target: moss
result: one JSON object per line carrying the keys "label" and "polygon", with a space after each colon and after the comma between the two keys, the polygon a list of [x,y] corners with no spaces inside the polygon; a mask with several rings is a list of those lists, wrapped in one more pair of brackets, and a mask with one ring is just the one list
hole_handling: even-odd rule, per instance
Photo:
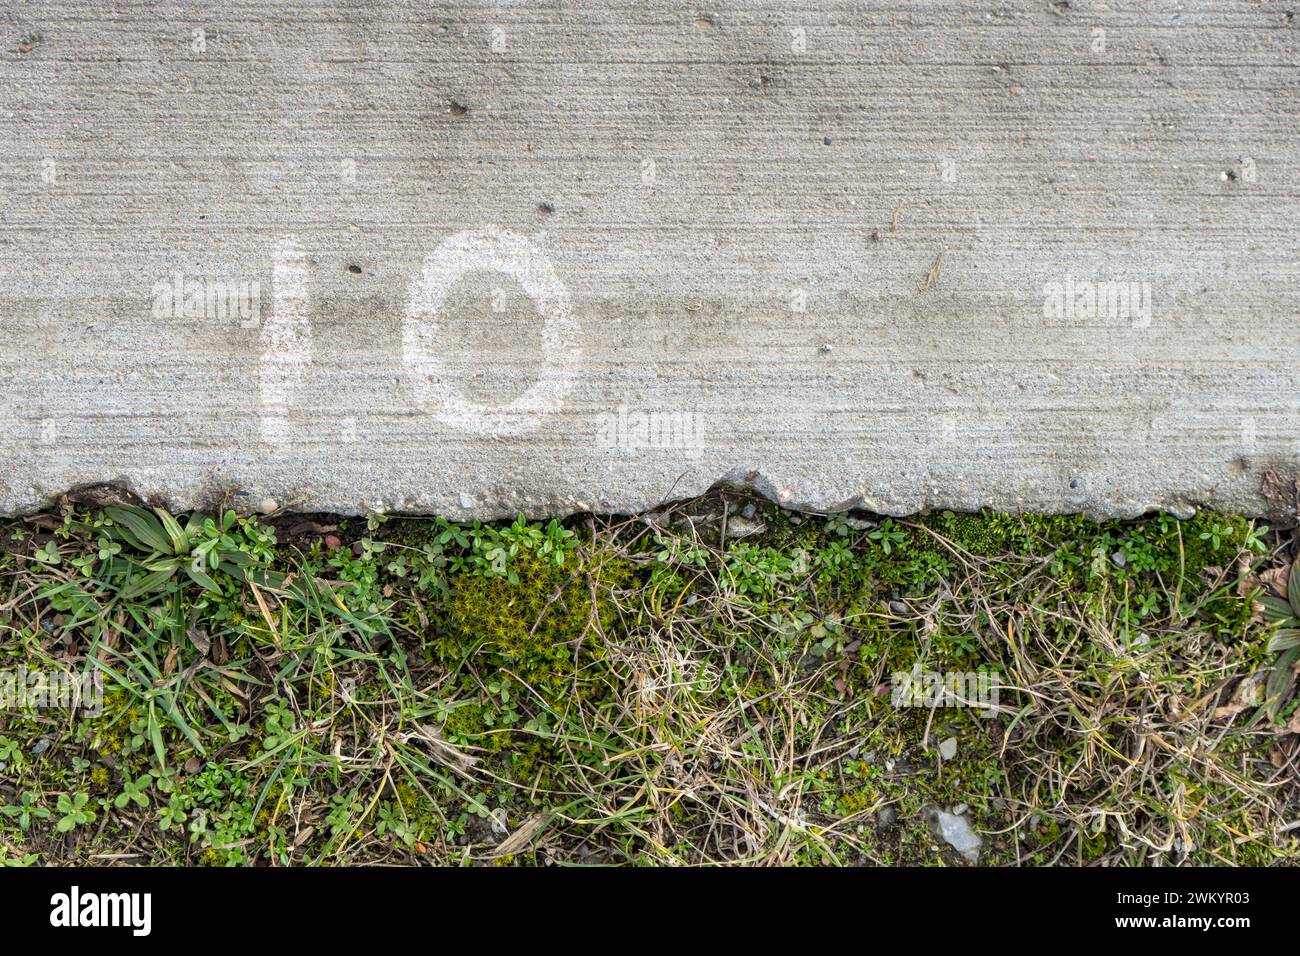
{"label": "moss", "polygon": [[490,671],[511,675],[526,686],[518,689],[537,692],[549,706],[558,707],[572,694],[582,699],[601,692],[599,675],[593,675],[590,666],[604,655],[603,637],[617,626],[618,612],[608,590],[630,586],[635,574],[627,563],[610,558],[579,567],[557,566],[524,551],[512,562],[517,584],[505,578],[462,574],[451,578],[447,638],[437,645],[436,653],[446,664],[472,659]]}
{"label": "moss", "polygon": [[[111,762],[119,779],[128,777],[134,779],[149,769],[152,758],[147,743],[139,730],[144,713],[136,698],[124,690],[117,687],[105,690],[102,713],[97,717],[79,719],[73,739],[87,751]],[[101,787],[107,786],[107,780],[96,779],[96,773],[92,773],[92,778]]]}
{"label": "moss", "polygon": [[536,739],[531,739],[514,749],[509,757],[507,775],[509,779],[533,790],[550,790],[554,783],[554,748]]}
{"label": "moss", "polygon": [[[576,539],[560,525],[461,526],[416,519],[373,520],[371,544],[332,552],[305,540],[305,560],[283,547],[274,560],[285,572],[351,582],[332,600],[303,607],[266,588],[279,629],[273,636],[249,592],[213,604],[190,592],[180,604],[188,625],[224,638],[229,661],[187,676],[183,715],[207,749],[201,772],[180,772],[196,749],[159,709],[168,772],[142,807],[105,808],[104,827],[79,829],[53,851],[55,863],[138,839],[158,861],[229,865],[268,859],[278,863],[411,860],[411,853],[487,863],[495,834],[483,814],[505,814],[512,831],[539,812],[551,819],[546,852],[561,860],[634,863],[723,861],[750,854],[783,861],[965,865],[929,831],[926,809],[962,805],[986,838],[982,863],[1140,862],[1157,858],[1115,829],[1114,818],[1159,842],[1176,810],[1199,842],[1190,862],[1264,864],[1297,856],[1300,847],[1270,830],[1282,798],[1271,788],[1270,740],[1217,723],[1213,740],[1184,723],[1167,740],[1190,756],[1172,764],[1167,749],[1132,773],[1133,715],[1201,699],[1214,687],[1269,663],[1268,636],[1235,586],[1236,560],[1254,535],[1248,520],[1215,514],[1096,523],[1074,516],[939,513],[905,521],[797,518],[767,504],[764,534],[718,547],[617,522]],[[108,688],[103,717],[76,720],[73,738],[47,721],[10,716],[0,730],[21,746],[8,771],[22,789],[43,795],[82,791],[108,803],[155,763],[145,697],[168,683],[165,675],[152,687]],[[1007,668],[1038,696],[1005,691],[1008,712],[986,719],[969,710],[898,706],[890,697],[895,674],[916,665],[941,672]],[[120,652],[137,665],[118,672],[157,674],[174,646],[176,674],[196,661],[171,608],[147,594],[122,606]],[[37,600],[12,606],[0,660],[22,660],[69,636],[84,650],[90,625]],[[55,578],[32,561],[10,566],[9,594],[37,594]],[[423,729],[429,724],[477,764],[464,774]],[[157,819],[175,796],[190,815],[162,830]],[[96,551],[96,532],[64,542],[64,553]],[[1212,761],[1236,773],[1239,788],[1206,771]],[[340,536],[358,542],[366,524],[354,521]],[[796,804],[798,826],[771,823]],[[938,745],[955,736],[956,755],[941,760]],[[892,826],[875,819],[879,805],[898,814]],[[48,735],[54,742],[37,756],[31,744]],[[493,865],[533,862],[527,851]]]}
{"label": "moss", "polygon": [[465,742],[472,741],[493,753],[498,752],[506,747],[510,742],[510,736],[501,733],[491,734],[493,727],[487,707],[477,704],[464,704],[455,708],[449,715],[444,723],[444,732],[455,742]]}
{"label": "moss", "polygon": [[[929,808],[951,809],[964,804],[976,830],[999,831],[1007,826],[995,804],[1007,770],[990,737],[991,724],[964,711],[942,711],[934,718],[924,709],[886,711],[874,722],[859,747],[861,758],[845,763],[840,779],[827,779],[829,799],[822,799],[822,808],[835,818],[857,814],[878,806],[887,807],[895,822],[887,827],[878,827],[875,814],[861,817],[857,836],[870,858],[897,865],[958,864],[964,862],[947,848],[936,844],[925,816]],[[980,862],[987,864],[1005,861],[1011,850],[1008,841],[986,832]],[[959,739],[957,755],[944,762],[937,754],[938,742],[951,735]]]}
{"label": "moss", "polygon": [[394,789],[397,798],[388,805],[396,809],[398,817],[405,819],[408,829],[408,835],[412,840],[424,843],[432,842],[440,838],[445,829],[444,818],[438,807],[421,791],[407,783],[399,783]]}

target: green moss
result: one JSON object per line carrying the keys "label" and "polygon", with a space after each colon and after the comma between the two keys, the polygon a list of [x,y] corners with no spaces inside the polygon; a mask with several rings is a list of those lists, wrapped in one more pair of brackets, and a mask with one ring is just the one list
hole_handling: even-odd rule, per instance
{"label": "green moss", "polygon": [[446,636],[436,646],[436,653],[446,664],[469,660],[484,666],[487,674],[502,674],[524,684],[519,690],[536,692],[549,706],[556,707],[573,694],[580,700],[601,692],[600,675],[593,667],[604,655],[604,639],[617,625],[618,611],[609,594],[610,589],[629,587],[635,574],[626,563],[615,560],[598,561],[581,567],[557,566],[526,552],[517,556],[510,567],[517,575],[517,584],[505,578],[462,574],[451,577]]}
{"label": "green moss", "polygon": [[407,783],[400,783],[395,787],[396,799],[394,803],[399,813],[405,820],[409,828],[408,839],[421,842],[436,840],[443,830],[443,818],[438,808],[427,795]]}
{"label": "green moss", "polygon": [[[377,517],[339,529],[350,548],[327,551],[318,540],[274,552],[274,567],[330,586],[301,601],[284,588],[263,588],[273,630],[250,589],[116,598],[114,668],[134,684],[108,687],[103,717],[76,718],[72,735],[37,715],[3,717],[0,758],[19,788],[51,806],[58,793],[89,793],[106,819],[53,844],[39,821],[35,844],[57,846],[54,863],[127,844],[153,847],[153,862],[210,864],[405,861],[426,853],[442,862],[491,860],[489,813],[515,828],[540,814],[551,820],[546,852],[563,859],[641,864],[760,858],[782,862],[965,865],[929,832],[926,810],[962,806],[986,839],[982,863],[1150,862],[1158,857],[1119,831],[1114,819],[1157,841],[1184,824],[1197,842],[1191,862],[1267,864],[1300,852],[1270,829],[1279,803],[1264,735],[1234,732],[1228,720],[1203,737],[1202,716],[1179,723],[1177,710],[1271,662],[1267,634],[1236,587],[1239,559],[1263,551],[1245,518],[1210,514],[1098,523],[1076,516],[939,513],[908,520],[797,517],[764,505],[765,533],[721,546],[712,530],[657,534],[636,522],[482,525]],[[98,517],[86,515],[61,539],[64,558],[95,555],[82,596],[12,604],[0,644],[0,662],[28,660],[62,638],[89,652],[103,594],[93,582],[121,578],[123,569],[98,565]],[[1004,690],[1002,714],[900,705],[890,687],[916,664],[928,672],[1012,671],[1036,694]],[[32,560],[0,566],[11,595],[34,595],[65,579]],[[1134,721],[1156,711],[1170,724],[1169,751],[1145,750],[1134,773]],[[202,662],[187,629],[224,640],[225,660]],[[145,804],[112,802],[148,771],[157,775]],[[20,852],[25,838],[0,818],[3,845]],[[198,752],[180,721],[204,744],[201,769],[182,770]],[[183,706],[172,714],[159,694],[176,688]],[[948,736],[958,743],[950,760],[938,753]],[[880,806],[897,815],[892,825],[877,825]],[[534,861],[526,851],[495,864]],[[1214,762],[1236,777],[1208,774]]]}
{"label": "green moss", "polygon": [[507,747],[511,740],[510,735],[494,726],[491,709],[481,704],[463,704],[452,710],[444,724],[444,731],[452,741],[460,743],[472,742],[492,753],[496,753]]}

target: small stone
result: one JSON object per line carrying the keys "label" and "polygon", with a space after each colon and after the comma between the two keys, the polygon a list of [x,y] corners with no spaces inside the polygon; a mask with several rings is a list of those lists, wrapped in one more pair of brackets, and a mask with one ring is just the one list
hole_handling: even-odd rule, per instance
{"label": "small stone", "polygon": [[952,760],[956,755],[958,743],[956,737],[949,737],[940,743],[938,750],[941,757],[945,760]]}
{"label": "small stone", "polygon": [[967,817],[932,808],[926,812],[927,819],[936,837],[940,838],[950,845],[968,862],[973,864],[978,863],[979,853],[982,842],[980,837],[972,830]]}
{"label": "small stone", "polygon": [[740,516],[734,516],[729,518],[726,525],[727,535],[729,539],[738,539],[762,533],[766,530],[766,525],[762,522],[749,520]]}
{"label": "small stone", "polygon": [[1120,568],[1125,568],[1127,561],[1126,556],[1120,551],[1116,551],[1111,557],[1111,559],[1116,566]]}
{"label": "small stone", "polygon": [[184,770],[187,775],[194,775],[199,773],[203,765],[201,760],[196,756],[192,756],[185,761]]}
{"label": "small stone", "polygon": [[278,503],[270,497],[262,499],[258,506],[259,512],[264,515],[269,515],[275,512],[279,509]]}
{"label": "small stone", "polygon": [[488,819],[492,829],[495,834],[502,837],[508,836],[509,833],[507,815],[504,808],[496,808],[490,815]]}
{"label": "small stone", "polygon": [[324,535],[323,543],[328,550],[335,550],[343,546],[341,540],[337,535],[331,534]]}

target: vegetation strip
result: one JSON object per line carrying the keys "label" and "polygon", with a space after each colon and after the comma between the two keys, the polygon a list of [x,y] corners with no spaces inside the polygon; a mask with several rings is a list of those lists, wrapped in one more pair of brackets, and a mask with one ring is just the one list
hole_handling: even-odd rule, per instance
{"label": "vegetation strip", "polygon": [[1097,524],[1077,516],[936,513],[905,520],[863,514],[797,515],[740,494],[722,492],[642,516],[460,525],[439,518],[177,515],[124,500],[78,504],[6,524],[0,564],[0,860],[9,865],[72,862],[211,865],[484,864],[1272,864],[1300,857],[1299,573],[1293,533],[1214,513]]}

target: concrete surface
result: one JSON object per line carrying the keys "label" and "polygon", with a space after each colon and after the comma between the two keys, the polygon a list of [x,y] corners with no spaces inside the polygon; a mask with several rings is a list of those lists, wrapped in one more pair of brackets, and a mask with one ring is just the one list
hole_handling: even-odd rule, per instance
{"label": "concrete surface", "polygon": [[33,509],[78,482],[118,480],[180,508],[229,491],[299,509],[436,511],[455,516],[639,509],[731,477],[800,508],[858,505],[895,514],[929,507],[1076,510],[1109,515],[1210,504],[1257,512],[1262,472],[1298,464],[1300,386],[1300,14],[1289,0],[1093,2],[769,0],[697,8],[656,0],[563,2],[9,2],[0,3],[0,512]]}

